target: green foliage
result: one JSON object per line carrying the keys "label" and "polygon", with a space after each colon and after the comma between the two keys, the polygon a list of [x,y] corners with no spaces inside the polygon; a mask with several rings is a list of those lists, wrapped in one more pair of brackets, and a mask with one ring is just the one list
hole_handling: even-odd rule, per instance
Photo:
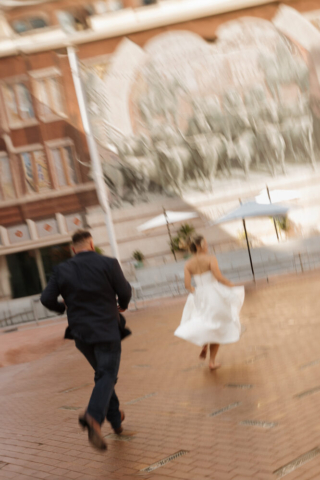
{"label": "green foliage", "polygon": [[176,236],[172,238],[172,243],[169,242],[172,251],[187,251],[187,246],[186,244],[187,240],[190,236],[195,234],[195,228],[191,225],[187,224],[183,224],[178,231]]}
{"label": "green foliage", "polygon": [[286,216],[284,217],[276,217],[275,220],[277,226],[280,230],[285,231],[285,232],[289,230],[290,226],[288,217]]}
{"label": "green foliage", "polygon": [[185,239],[189,237],[195,233],[195,229],[192,225],[186,224],[185,224],[181,226],[178,232],[178,234],[180,237]]}
{"label": "green foliage", "polygon": [[95,252],[100,255],[103,255],[103,252],[101,248],[96,246],[95,247]]}
{"label": "green foliage", "polygon": [[134,259],[138,262],[143,262],[144,258],[145,258],[142,252],[138,250],[137,250],[135,251],[134,251],[132,256],[133,256]]}

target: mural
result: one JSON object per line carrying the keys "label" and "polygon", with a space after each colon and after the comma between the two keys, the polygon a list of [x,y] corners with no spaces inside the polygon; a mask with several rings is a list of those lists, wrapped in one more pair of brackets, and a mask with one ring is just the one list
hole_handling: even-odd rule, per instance
{"label": "mural", "polygon": [[113,206],[120,207],[124,202],[135,203],[151,201],[160,196],[183,196],[191,192],[212,195],[235,183],[244,185],[272,177],[287,176],[302,169],[312,175],[319,155],[314,136],[314,120],[310,103],[310,76],[305,51],[285,36],[270,22],[249,18],[245,18],[222,25],[216,33],[217,41],[210,45],[195,34],[185,31],[170,31],[155,37],[143,49],[125,39],[108,62],[108,67],[99,77],[92,66],[83,70],[90,114],[103,161],[105,178],[113,197]]}

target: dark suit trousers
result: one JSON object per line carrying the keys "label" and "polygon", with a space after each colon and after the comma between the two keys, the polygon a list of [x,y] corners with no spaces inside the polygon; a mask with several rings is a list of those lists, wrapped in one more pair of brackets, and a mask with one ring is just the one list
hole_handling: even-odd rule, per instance
{"label": "dark suit trousers", "polygon": [[95,372],[94,380],[95,384],[87,409],[87,413],[93,417],[101,425],[105,418],[109,421],[114,429],[119,428],[121,424],[121,415],[119,409],[119,401],[115,392],[114,387],[116,383],[120,364],[121,350],[121,345],[120,341],[116,342],[109,342],[97,344],[89,344],[76,340],[76,346],[85,357],[93,368]]}

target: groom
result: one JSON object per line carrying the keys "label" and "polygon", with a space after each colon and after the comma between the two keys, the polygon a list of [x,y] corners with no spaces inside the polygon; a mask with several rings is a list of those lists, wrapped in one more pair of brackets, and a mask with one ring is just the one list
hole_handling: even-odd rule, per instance
{"label": "groom", "polygon": [[[42,293],[41,302],[46,308],[63,314],[67,309],[68,325],[65,337],[74,339],[76,346],[86,358],[95,371],[95,385],[86,412],[78,418],[80,425],[88,430],[88,437],[93,446],[106,451],[107,445],[101,433],[101,426],[106,418],[111,424],[115,433],[122,433],[121,423],[124,419],[124,412],[119,410],[119,401],[114,389],[116,383],[120,363],[121,349],[121,343],[118,323],[119,319],[119,313],[126,310],[131,298],[131,287],[125,278],[117,260],[96,254],[91,233],[80,229],[72,236],[72,250],[76,256],[56,267],[46,288]],[[63,302],[57,300],[61,294]]]}

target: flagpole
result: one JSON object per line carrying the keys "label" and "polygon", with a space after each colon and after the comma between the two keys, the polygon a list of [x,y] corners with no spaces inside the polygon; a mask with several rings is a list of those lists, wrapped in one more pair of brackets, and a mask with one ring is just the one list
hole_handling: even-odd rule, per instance
{"label": "flagpole", "polygon": [[[276,233],[278,242],[279,242],[279,235],[275,219],[273,216],[273,220]],[[268,186],[266,184],[266,189],[270,203],[271,205],[272,203],[271,198]]]}
{"label": "flagpole", "polygon": [[175,259],[176,263],[177,261],[176,254],[173,246],[173,242],[171,233],[168,220],[167,213],[164,207],[163,206],[163,210],[166,222],[168,233],[170,240],[171,250]]}
{"label": "flagpole", "polygon": [[[250,263],[253,276],[253,279],[255,283],[255,275],[254,271],[253,264],[250,247],[248,236],[247,232],[245,219],[243,218],[242,220],[244,229],[247,246]],[[240,205],[242,205],[242,203],[241,199],[239,199]]]}
{"label": "flagpole", "polygon": [[112,254],[120,262],[120,257],[113,224],[111,211],[107,194],[108,190],[104,180],[103,172],[97,147],[91,128],[87,107],[86,100],[81,79],[77,55],[73,47],[68,47],[67,49],[70,66],[75,88],[83,126],[87,140],[92,166],[93,176],[100,205],[104,211],[105,217],[105,221],[108,233]]}

